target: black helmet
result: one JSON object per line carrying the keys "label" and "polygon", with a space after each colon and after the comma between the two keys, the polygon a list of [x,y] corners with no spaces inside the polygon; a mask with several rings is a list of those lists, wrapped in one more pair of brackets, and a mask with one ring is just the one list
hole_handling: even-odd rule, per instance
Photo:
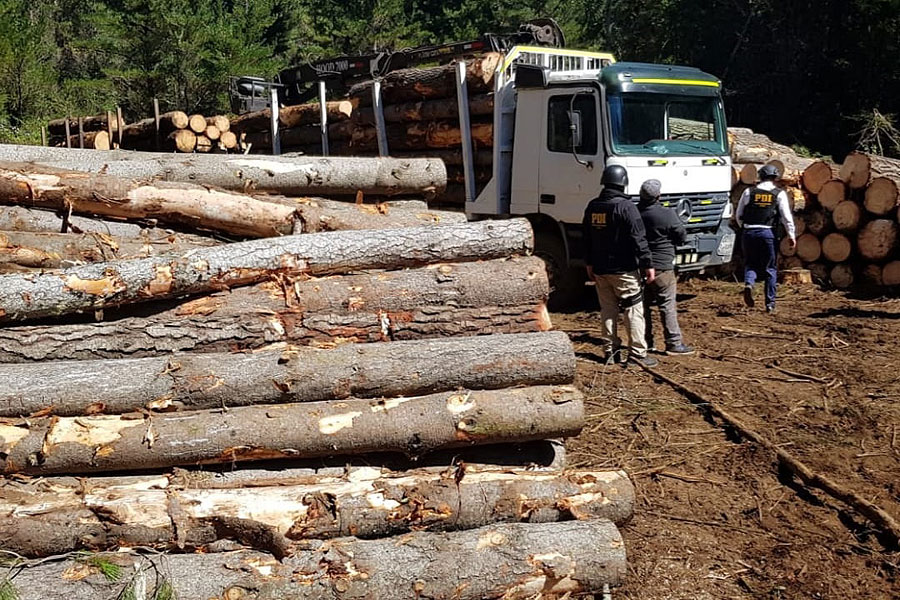
{"label": "black helmet", "polygon": [[779,176],[778,169],[773,165],[768,164],[761,167],[758,171],[758,176],[761,182],[762,181],[776,180]]}
{"label": "black helmet", "polygon": [[604,170],[602,175],[601,182],[604,186],[624,191],[628,183],[628,177],[626,169],[619,165],[609,165]]}

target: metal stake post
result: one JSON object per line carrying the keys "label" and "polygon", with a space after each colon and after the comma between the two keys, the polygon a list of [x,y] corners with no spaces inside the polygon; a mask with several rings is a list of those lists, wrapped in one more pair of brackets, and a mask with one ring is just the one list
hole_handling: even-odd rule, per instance
{"label": "metal stake post", "polygon": [[158,152],[161,146],[160,133],[160,117],[159,102],[157,98],[153,98],[153,106],[155,125],[155,147]]}
{"label": "metal stake post", "polygon": [[372,91],[373,99],[373,108],[376,124],[376,131],[378,147],[380,156],[388,156],[389,152],[383,108],[381,89],[381,82],[377,79],[373,81]]}
{"label": "metal stake post", "polygon": [[272,151],[272,155],[281,155],[281,150],[279,124],[279,110],[278,90],[274,86],[270,88],[270,110],[271,118],[270,127]]}
{"label": "metal stake post", "polygon": [[79,148],[84,149],[85,147],[84,125],[82,116],[78,116],[78,130],[79,144]]}
{"label": "metal stake post", "polygon": [[70,121],[70,117],[66,115],[65,122],[65,127],[66,147],[71,149],[71,140]]}
{"label": "metal stake post", "polygon": [[456,66],[456,85],[463,161],[465,197],[466,202],[473,202],[475,198],[474,163],[471,131],[471,127],[466,76],[466,61],[459,61]]}
{"label": "metal stake post", "polygon": [[326,95],[326,85],[324,81],[318,81],[319,91],[320,117],[321,140],[322,156],[328,156],[330,152],[329,145],[327,116]]}

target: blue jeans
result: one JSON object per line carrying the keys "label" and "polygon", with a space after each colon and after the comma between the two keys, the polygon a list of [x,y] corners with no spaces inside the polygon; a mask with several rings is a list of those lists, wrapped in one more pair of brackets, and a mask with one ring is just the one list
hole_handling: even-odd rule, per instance
{"label": "blue jeans", "polygon": [[775,235],[771,228],[763,229],[744,229],[742,239],[745,268],[744,280],[746,285],[754,285],[758,279],[765,279],[765,299],[766,307],[774,307],[776,295],[777,277]]}

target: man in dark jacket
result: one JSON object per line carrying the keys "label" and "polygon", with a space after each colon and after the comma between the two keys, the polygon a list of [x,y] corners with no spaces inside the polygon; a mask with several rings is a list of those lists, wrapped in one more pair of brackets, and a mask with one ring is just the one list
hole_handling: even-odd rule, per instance
{"label": "man in dark jacket", "polygon": [[601,310],[604,349],[610,357],[619,351],[620,342],[617,335],[617,320],[620,310],[623,314],[629,340],[629,360],[653,367],[659,362],[647,355],[644,318],[642,273],[647,282],[652,282],[655,274],[643,224],[636,206],[624,192],[628,182],[626,169],[617,165],[610,165],[604,171],[601,181],[604,187],[599,196],[589,202],[585,210],[583,222],[585,257],[589,277],[594,280]]}
{"label": "man in dark jacket", "polygon": [[647,240],[653,256],[653,266],[656,271],[656,279],[645,287],[644,305],[646,326],[646,338],[648,347],[653,349],[652,312],[651,307],[658,304],[663,325],[666,353],[670,355],[684,355],[693,354],[693,349],[683,343],[682,334],[678,323],[676,307],[677,279],[674,269],[676,252],[676,246],[684,244],[686,240],[686,230],[675,212],[659,203],[661,185],[658,180],[652,179],[643,183],[640,192],[639,210],[646,230]]}

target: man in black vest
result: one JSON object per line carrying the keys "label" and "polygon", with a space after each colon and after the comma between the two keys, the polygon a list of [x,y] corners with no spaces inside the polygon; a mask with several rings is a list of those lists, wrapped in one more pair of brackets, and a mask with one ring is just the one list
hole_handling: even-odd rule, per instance
{"label": "man in black vest", "polygon": [[653,266],[656,272],[656,280],[646,285],[644,302],[647,345],[653,349],[652,306],[658,306],[663,325],[666,354],[673,355],[687,355],[695,353],[692,348],[684,344],[682,334],[678,323],[676,302],[677,292],[677,276],[675,272],[676,247],[685,243],[687,236],[684,225],[673,210],[660,204],[661,182],[655,179],[649,179],[642,184],[638,208],[645,227],[647,239],[653,258]]}
{"label": "man in black vest", "polygon": [[743,250],[745,266],[745,277],[744,300],[748,307],[754,307],[753,287],[758,279],[765,279],[765,301],[766,311],[772,313],[775,309],[777,279],[775,227],[780,217],[793,247],[796,243],[795,229],[787,194],[775,185],[775,181],[778,177],[778,170],[773,165],[764,165],[758,172],[760,182],[757,186],[745,190],[740,198],[736,212],[736,221],[743,229]]}
{"label": "man in black vest", "polygon": [[648,283],[654,281],[655,273],[643,223],[637,208],[625,191],[628,181],[626,169],[618,165],[609,165],[603,172],[601,182],[604,187],[599,196],[589,202],[585,210],[583,222],[584,246],[588,275],[594,281],[601,309],[601,327],[604,349],[611,358],[619,352],[619,340],[616,333],[618,314],[622,311],[629,339],[629,360],[651,367],[659,362],[647,354],[643,308],[643,275]]}

